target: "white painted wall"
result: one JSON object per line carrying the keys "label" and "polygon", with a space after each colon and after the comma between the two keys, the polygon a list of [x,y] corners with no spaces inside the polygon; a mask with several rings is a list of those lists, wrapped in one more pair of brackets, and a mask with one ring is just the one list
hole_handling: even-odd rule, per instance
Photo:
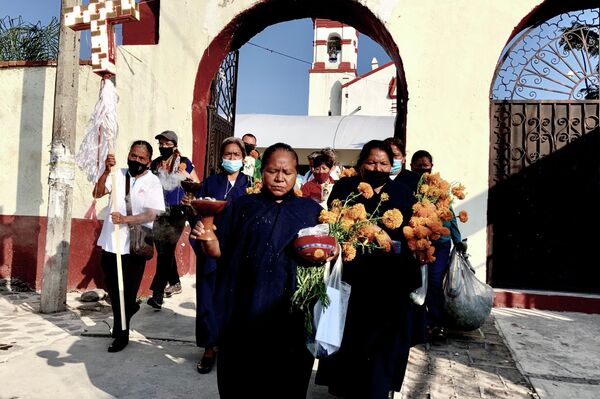
{"label": "white painted wall", "polygon": [[[396,42],[404,63],[409,92],[407,145],[409,153],[422,148],[427,149],[434,155],[435,168],[449,180],[459,180],[467,186],[469,197],[457,208],[469,211],[471,220],[461,230],[469,238],[473,264],[483,277],[486,252],[486,212],[488,177],[489,131],[489,90],[497,60],[512,30],[541,0],[506,0],[501,2],[462,0],[445,1],[433,0],[361,0],[363,4],[382,20]],[[117,154],[121,164],[132,138],[152,139],[156,133],[169,127],[180,135],[180,146],[185,154],[191,154],[191,104],[197,67],[203,53],[212,39],[239,13],[256,5],[256,0],[222,1],[211,0],[190,2],[165,1],[161,3],[160,44],[153,46],[121,46],[117,53],[117,88],[120,94],[119,117],[121,132]],[[0,124],[5,137],[11,137],[0,150],[0,154],[6,163],[0,183],[4,189],[0,195],[2,214],[44,214],[48,148],[51,126],[51,108],[35,106],[23,93],[23,82],[34,92],[36,78],[23,76],[23,70],[0,71],[2,88],[14,86],[0,104]],[[96,98],[97,78],[87,76],[79,83],[82,87],[80,115],[88,115]],[[92,188],[77,180],[75,208],[84,209],[88,203],[83,195]],[[45,88],[44,105],[51,98],[52,78],[40,79],[40,87]],[[22,116],[21,104],[27,104],[31,118],[38,118],[38,123],[29,124]],[[42,199],[22,197],[36,191],[43,193]],[[14,176],[21,168],[25,169],[19,182]],[[78,130],[78,145],[84,124],[80,122]]]}
{"label": "white painted wall", "polygon": [[[49,153],[52,135],[55,77],[56,67],[22,67],[0,68],[0,85],[3,89],[3,96],[0,108],[0,123],[4,146],[0,146],[0,156],[3,166],[0,178],[0,214],[7,215],[45,216],[47,211]],[[97,98],[101,79],[91,72],[91,66],[80,66],[79,75],[79,99],[77,116],[76,151],[82,140],[86,125]],[[73,217],[81,218],[92,202],[91,187],[87,182],[83,173],[77,170],[74,191]]]}
{"label": "white painted wall", "polygon": [[361,110],[353,114],[360,115],[394,116],[396,114],[395,107],[396,99],[392,99],[388,97],[389,84],[391,79],[396,76],[396,67],[392,64],[355,81],[348,86],[342,88],[341,100],[342,100],[341,114],[346,115],[350,114],[360,106]]}

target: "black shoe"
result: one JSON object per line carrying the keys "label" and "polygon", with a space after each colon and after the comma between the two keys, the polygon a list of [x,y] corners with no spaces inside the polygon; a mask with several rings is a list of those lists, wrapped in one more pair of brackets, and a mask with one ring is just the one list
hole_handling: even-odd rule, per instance
{"label": "black shoe", "polygon": [[129,339],[128,336],[122,336],[124,337],[119,337],[114,340],[108,348],[108,352],[113,353],[118,352],[124,349],[128,344]]}
{"label": "black shoe", "polygon": [[[197,369],[198,373],[202,374],[206,374],[210,373],[214,365],[216,357],[216,352],[213,350],[212,350],[205,351],[205,353],[202,358],[197,364]],[[207,352],[208,352],[209,356],[207,356]]]}
{"label": "black shoe", "polygon": [[163,295],[160,293],[154,292],[152,297],[151,297],[147,300],[147,304],[158,310],[162,309],[163,299]]}

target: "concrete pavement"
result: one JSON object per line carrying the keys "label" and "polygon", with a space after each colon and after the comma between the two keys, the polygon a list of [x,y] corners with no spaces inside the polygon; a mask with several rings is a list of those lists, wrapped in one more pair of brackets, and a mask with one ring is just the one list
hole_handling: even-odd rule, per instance
{"label": "concrete pavement", "polygon": [[[215,372],[200,376],[194,369],[202,351],[194,345],[194,276],[186,276],[182,279],[183,293],[166,300],[162,310],[158,312],[144,304],[132,321],[132,335],[128,348],[114,355],[105,351],[111,340],[108,335],[112,319],[110,305],[103,301],[92,303],[79,302],[79,293],[68,293],[68,311],[50,315],[38,314],[39,294],[18,291],[20,287],[0,286],[0,398],[45,398],[54,396],[62,398],[187,398],[218,399]],[[537,398],[596,398],[600,396],[600,355],[597,335],[600,330],[600,316],[510,309],[495,309],[491,318],[481,329],[474,332],[452,334],[446,343],[414,348],[411,352],[410,362],[402,392],[395,398]],[[332,398],[324,388],[311,384],[308,397],[314,399]]]}

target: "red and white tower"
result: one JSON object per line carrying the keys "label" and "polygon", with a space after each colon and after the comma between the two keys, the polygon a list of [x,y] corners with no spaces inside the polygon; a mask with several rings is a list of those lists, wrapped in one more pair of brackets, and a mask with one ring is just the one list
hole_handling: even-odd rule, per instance
{"label": "red and white tower", "polygon": [[309,95],[308,116],[341,115],[341,88],[343,84],[357,77],[358,31],[353,27],[339,22],[323,19],[314,19],[313,63],[309,73]]}

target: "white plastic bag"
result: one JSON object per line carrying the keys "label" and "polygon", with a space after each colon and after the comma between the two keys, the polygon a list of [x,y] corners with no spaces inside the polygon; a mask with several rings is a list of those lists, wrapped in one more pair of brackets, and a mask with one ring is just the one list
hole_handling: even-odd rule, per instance
{"label": "white plastic bag", "polygon": [[417,305],[422,306],[425,301],[428,288],[428,265],[426,264],[421,267],[421,275],[422,285],[414,291],[409,295],[411,300]]}
{"label": "white plastic bag", "polygon": [[342,269],[343,265],[340,254],[332,268],[329,262],[326,267],[325,276],[325,281],[327,292],[329,299],[329,305],[325,308],[320,300],[316,303],[314,309],[314,317],[315,335],[314,340],[309,340],[307,345],[312,354],[318,358],[328,356],[338,351],[342,341],[347,311],[351,288],[349,284],[342,281]]}

